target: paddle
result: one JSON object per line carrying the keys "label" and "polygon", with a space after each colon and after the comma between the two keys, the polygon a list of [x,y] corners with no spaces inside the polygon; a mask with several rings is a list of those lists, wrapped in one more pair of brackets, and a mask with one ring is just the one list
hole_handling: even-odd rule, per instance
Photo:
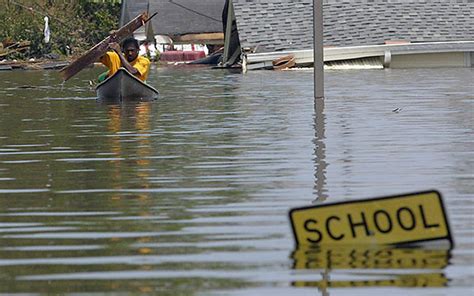
{"label": "paddle", "polygon": [[97,44],[80,57],[67,66],[60,70],[61,76],[65,82],[83,69],[90,64],[94,63],[99,58],[108,51],[109,47],[109,43],[114,42],[118,43],[130,35],[156,15],[156,13],[149,17],[146,12],[139,15],[138,16],[106,38]]}

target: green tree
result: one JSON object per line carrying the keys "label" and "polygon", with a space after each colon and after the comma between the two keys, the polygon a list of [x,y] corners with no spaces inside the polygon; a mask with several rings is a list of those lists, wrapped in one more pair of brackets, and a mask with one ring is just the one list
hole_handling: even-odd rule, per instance
{"label": "green tree", "polygon": [[[107,36],[109,31],[118,28],[120,9],[120,3],[116,1],[105,1],[95,2],[87,0],[76,0],[68,1],[46,0],[37,1],[23,0],[0,0],[0,7],[5,7],[0,12],[0,41],[6,44],[15,41],[31,41],[31,46],[27,52],[15,54],[17,58],[40,57],[47,53],[54,53],[64,55],[72,53],[77,56]],[[51,40],[49,44],[44,43],[44,16],[48,16],[51,34]]]}

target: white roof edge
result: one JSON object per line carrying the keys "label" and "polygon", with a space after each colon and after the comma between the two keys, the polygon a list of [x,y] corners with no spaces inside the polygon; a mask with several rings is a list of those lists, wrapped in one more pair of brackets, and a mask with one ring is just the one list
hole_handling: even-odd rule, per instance
{"label": "white roof edge", "polygon": [[[392,44],[360,46],[342,47],[330,47],[324,48],[324,60],[328,61],[363,58],[367,57],[382,56],[388,51],[393,55],[397,55],[421,53],[463,52],[474,52],[474,40],[472,41],[461,41],[439,42],[415,43]],[[275,59],[290,54],[295,55],[298,63],[305,63],[313,61],[313,49],[304,50],[284,51],[264,53],[246,53],[247,63],[257,63]]]}

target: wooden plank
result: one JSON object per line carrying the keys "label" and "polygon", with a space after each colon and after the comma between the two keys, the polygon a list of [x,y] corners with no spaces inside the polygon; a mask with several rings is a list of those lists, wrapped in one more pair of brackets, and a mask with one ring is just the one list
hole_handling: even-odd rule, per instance
{"label": "wooden plank", "polygon": [[64,62],[50,62],[48,63],[40,64],[40,66],[42,69],[49,70],[56,69],[60,69],[68,65]]}
{"label": "wooden plank", "polygon": [[224,34],[222,33],[204,33],[200,34],[188,34],[180,36],[174,37],[173,40],[175,44],[182,43],[203,43],[208,44],[212,43],[219,44],[224,44]]}
{"label": "wooden plank", "polygon": [[0,71],[10,70],[14,69],[10,66],[8,65],[0,65]]}
{"label": "wooden plank", "polygon": [[83,55],[77,59],[69,65],[60,70],[61,76],[65,82],[83,69],[90,64],[94,63],[96,61],[104,54],[108,51],[109,43],[114,42],[120,42],[124,39],[129,36],[152,17],[148,18],[147,13],[142,13],[121,28],[113,34],[107,37],[89,50]]}

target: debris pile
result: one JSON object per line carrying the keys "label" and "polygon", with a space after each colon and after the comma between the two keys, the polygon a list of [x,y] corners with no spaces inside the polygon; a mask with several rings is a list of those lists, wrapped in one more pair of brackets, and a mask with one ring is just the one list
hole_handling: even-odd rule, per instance
{"label": "debris pile", "polygon": [[11,40],[7,39],[0,43],[0,59],[4,59],[8,57],[10,55],[16,53],[22,53],[26,51],[30,48],[31,42],[29,41],[21,41],[15,42]]}
{"label": "debris pile", "polygon": [[7,39],[0,42],[0,71],[19,69],[28,70],[56,69],[62,68],[69,63],[62,61],[52,61],[57,60],[60,56],[51,54],[44,55],[44,57],[39,59],[31,58],[27,60],[19,60],[15,58],[15,54],[23,53],[30,49],[31,43],[30,41],[14,41]]}

